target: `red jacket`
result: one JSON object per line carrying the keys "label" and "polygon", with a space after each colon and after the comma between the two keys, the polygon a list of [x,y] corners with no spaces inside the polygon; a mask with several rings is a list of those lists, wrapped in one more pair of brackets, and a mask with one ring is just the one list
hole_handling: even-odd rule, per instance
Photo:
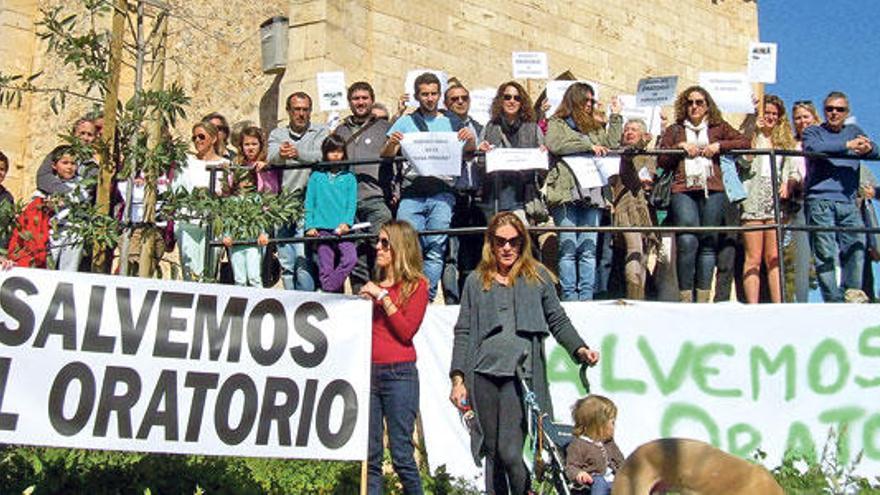
{"label": "red jacket", "polygon": [[14,262],[15,266],[37,268],[46,268],[49,242],[50,220],[54,212],[46,203],[44,198],[38,196],[33,199],[24,209],[17,219],[8,247],[8,258]]}

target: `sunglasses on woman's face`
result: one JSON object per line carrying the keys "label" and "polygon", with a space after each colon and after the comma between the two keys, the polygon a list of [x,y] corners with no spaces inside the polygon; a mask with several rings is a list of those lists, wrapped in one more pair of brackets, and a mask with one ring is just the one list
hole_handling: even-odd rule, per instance
{"label": "sunglasses on woman's face", "polygon": [[504,94],[503,97],[505,101],[516,100],[514,101],[520,102],[523,98],[519,95],[508,94]]}
{"label": "sunglasses on woman's face", "polygon": [[379,237],[377,241],[377,247],[382,250],[389,250],[390,248],[390,242],[388,238]]}
{"label": "sunglasses on woman's face", "polygon": [[497,235],[493,235],[493,242],[495,247],[499,249],[504,247],[509,244],[512,248],[517,249],[521,247],[522,243],[522,239],[519,235],[512,237],[508,238]]}
{"label": "sunglasses on woman's face", "polygon": [[192,136],[192,141],[195,142],[199,141],[203,141],[207,139],[207,135],[205,134],[197,134]]}
{"label": "sunglasses on woman's face", "polygon": [[689,106],[702,107],[706,104],[706,100],[700,99],[688,99],[687,101],[687,105]]}

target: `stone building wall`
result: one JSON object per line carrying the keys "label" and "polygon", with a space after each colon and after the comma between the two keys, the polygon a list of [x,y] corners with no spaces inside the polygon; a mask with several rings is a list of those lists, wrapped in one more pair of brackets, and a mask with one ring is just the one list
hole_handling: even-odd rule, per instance
{"label": "stone building wall", "polygon": [[[747,44],[757,38],[757,5],[749,0],[637,0],[617,3],[597,0],[486,0],[479,2],[453,0],[202,0],[195,2],[172,0],[166,83],[179,82],[193,98],[187,121],[180,124],[177,132],[188,133],[190,125],[209,111],[220,111],[232,121],[253,120],[267,129],[285,121],[284,96],[299,89],[316,94],[315,72],[343,69],[348,83],[361,79],[373,82],[379,100],[391,106],[402,91],[406,71],[420,67],[444,70],[470,87],[494,87],[511,77],[511,51],[547,51],[552,76],[569,69],[578,77],[599,82],[601,94],[632,93],[640,77],[679,74],[681,86],[695,82],[700,71],[729,71],[745,69]],[[25,98],[20,109],[0,108],[0,147],[14,162],[7,185],[18,198],[33,191],[33,170],[75,118],[90,108],[89,104],[71,100],[58,117],[52,114],[45,94]],[[57,4],[60,0],[0,0],[0,72],[26,74],[44,70],[39,83],[48,86],[65,86],[71,74],[45,52],[45,43],[36,40],[34,22],[40,18],[39,8]],[[290,17],[287,72],[279,76],[263,75],[260,66],[259,23],[276,14]],[[130,67],[123,72],[122,94],[130,94],[134,77]],[[542,81],[530,81],[527,86],[534,97],[545,87]],[[313,118],[321,122],[326,116],[317,111]]]}

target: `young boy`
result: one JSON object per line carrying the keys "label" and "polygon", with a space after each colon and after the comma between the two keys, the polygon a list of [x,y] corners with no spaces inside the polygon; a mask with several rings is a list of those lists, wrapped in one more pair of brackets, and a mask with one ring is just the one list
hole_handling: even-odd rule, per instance
{"label": "young boy", "polygon": [[58,146],[50,155],[53,161],[52,168],[53,172],[60,181],[61,185],[58,193],[53,196],[59,201],[52,225],[49,247],[49,253],[56,269],[63,271],[77,271],[82,257],[83,248],[82,241],[70,233],[67,224],[69,219],[71,202],[81,202],[87,198],[85,191],[79,189],[79,178],[77,174],[78,165],[71,149],[67,146]]}

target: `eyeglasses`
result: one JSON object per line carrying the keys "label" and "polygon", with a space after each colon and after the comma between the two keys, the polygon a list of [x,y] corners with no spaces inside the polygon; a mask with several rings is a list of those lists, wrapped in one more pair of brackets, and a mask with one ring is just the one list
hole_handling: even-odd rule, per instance
{"label": "eyeglasses", "polygon": [[693,99],[689,99],[687,100],[687,104],[690,108],[690,106],[701,107],[705,105],[706,104],[706,100],[700,99],[699,100]]}
{"label": "eyeglasses", "polygon": [[390,248],[390,242],[388,238],[384,238],[380,237],[377,241],[377,246],[382,250],[389,250]]}
{"label": "eyeglasses", "polygon": [[848,108],[840,106],[826,105],[824,109],[826,113],[830,113],[835,112],[840,113],[844,113],[848,112]]}
{"label": "eyeglasses", "polygon": [[503,95],[503,99],[506,101],[514,100],[518,102],[521,102],[522,98],[520,95],[504,94]]}
{"label": "eyeglasses", "polygon": [[207,139],[207,135],[205,134],[197,134],[192,136],[192,141],[195,142],[199,141],[203,141]]}
{"label": "eyeglasses", "polygon": [[522,239],[519,235],[509,238],[504,237],[496,235],[493,235],[493,242],[495,247],[499,249],[504,247],[509,244],[512,248],[517,249],[521,247],[522,243]]}
{"label": "eyeglasses", "polygon": [[794,108],[795,107],[800,106],[813,106],[813,104],[812,100],[798,100],[793,103]]}
{"label": "eyeglasses", "polygon": [[449,98],[451,102],[455,103],[456,102],[460,102],[464,103],[469,101],[469,96],[467,95],[463,95],[461,96],[452,96]]}

